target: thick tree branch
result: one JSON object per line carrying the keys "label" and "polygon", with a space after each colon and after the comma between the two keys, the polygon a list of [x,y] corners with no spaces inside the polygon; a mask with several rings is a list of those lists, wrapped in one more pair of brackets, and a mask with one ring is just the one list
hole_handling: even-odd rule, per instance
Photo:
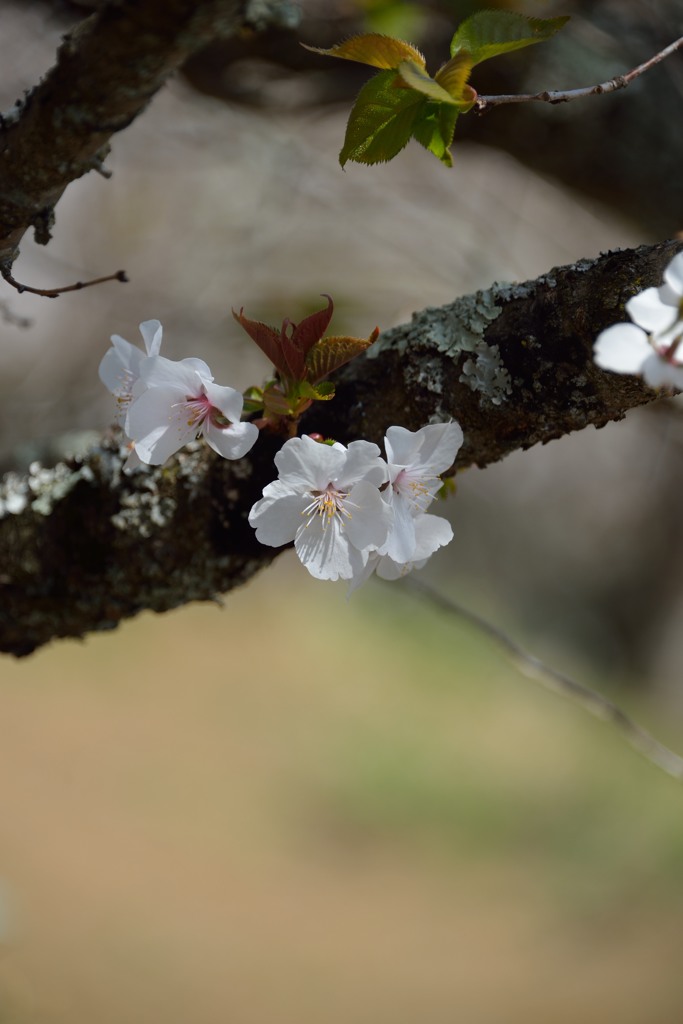
{"label": "thick tree branch", "polygon": [[31,92],[0,120],[0,268],[6,276],[14,262],[23,234],[33,226],[37,242],[47,244],[54,221],[54,207],[69,183],[91,170],[101,170],[111,136],[131,124],[167,79],[191,54],[217,37],[232,35],[255,18],[260,20],[289,10],[284,0],[162,0],[111,0],[65,37],[57,55],[57,63]]}
{"label": "thick tree branch", "polygon": [[[225,462],[199,443],[159,468],[124,476],[120,468],[126,453],[112,436],[82,459],[45,470],[35,466],[27,477],[9,476],[0,490],[0,650],[22,656],[54,638],[116,627],[119,621],[147,608],[160,612],[193,600],[209,600],[249,579],[278,553],[257,543],[247,520],[249,509],[275,474],[272,460],[279,442],[263,434],[247,459]],[[318,430],[343,441],[361,437],[380,442],[387,427],[396,423],[415,429],[430,420],[459,419],[466,435],[457,466],[489,464],[520,448],[547,441],[590,424],[600,426],[656,396],[637,380],[602,372],[592,362],[592,344],[599,330],[624,318],[623,304],[634,292],[660,283],[663,269],[681,245],[680,241],[619,252],[553,271],[538,280],[517,285],[503,285],[415,315],[412,322],[384,333],[371,355],[353,361],[339,378],[336,400],[313,407],[302,425],[304,431]]]}
{"label": "thick tree branch", "polygon": [[[345,441],[357,436],[380,440],[387,425],[398,423],[415,430],[431,418],[459,420],[466,438],[457,461],[460,468],[473,463],[482,467],[499,460],[512,451],[548,441],[591,424],[597,427],[621,418],[628,409],[652,400],[656,395],[637,379],[603,372],[592,361],[593,342],[600,331],[611,324],[627,319],[623,305],[633,293],[661,283],[663,267],[683,245],[677,240],[631,250],[623,250],[554,270],[532,282],[496,286],[445,306],[415,313],[412,322],[383,333],[363,364],[351,363],[338,380],[335,401],[316,412],[316,429]],[[511,382],[508,396],[484,382],[497,355]],[[348,411],[339,423],[339,406]]]}

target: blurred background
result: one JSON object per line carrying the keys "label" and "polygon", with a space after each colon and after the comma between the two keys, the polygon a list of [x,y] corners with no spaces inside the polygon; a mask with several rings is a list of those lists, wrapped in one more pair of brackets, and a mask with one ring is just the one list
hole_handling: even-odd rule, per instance
{"label": "blurred background", "polygon": [[[216,607],[193,606],[162,617],[142,616],[110,635],[58,643],[28,659],[0,665],[0,1022],[361,1022],[648,1021],[677,1024],[683,1013],[679,950],[683,924],[683,792],[602,725],[526,680],[468,626],[438,616],[405,591],[373,581],[347,604],[344,589],[315,583],[288,552],[273,568]],[[80,444],[109,424],[113,410],[96,372],[112,332],[136,342],[141,319],[162,319],[167,356],[203,356],[220,382],[242,388],[262,380],[268,364],[238,331],[229,307],[275,324],[317,308],[321,291],[335,297],[334,331],[364,334],[408,320],[412,311],[505,280],[527,280],[558,264],[676,235],[683,227],[682,57],[669,59],[623,93],[556,108],[524,106],[460,120],[450,172],[413,143],[388,167],[338,166],[346,116],[368,69],[307,54],[297,41],[325,47],[356,31],[386,30],[422,47],[432,73],[446,57],[454,24],[486,3],[305,0],[300,28],[214,44],[190,63],[113,144],[110,181],[93,174],[71,185],[58,207],[54,239],[46,249],[26,239],[14,275],[28,285],[54,287],[125,268],[131,280],[49,300],[3,290],[0,312],[0,463],[5,471]],[[617,698],[668,743],[683,750],[679,528],[683,426],[678,398],[639,411],[597,433],[593,429],[461,476],[448,507],[456,537],[421,577],[500,624],[549,661]],[[472,84],[484,93],[575,87],[605,80],[639,63],[683,33],[683,2],[530,2],[501,4],[536,16],[573,15],[556,40],[476,69]],[[0,110],[7,108],[49,68],[63,32],[98,4],[0,0]]]}

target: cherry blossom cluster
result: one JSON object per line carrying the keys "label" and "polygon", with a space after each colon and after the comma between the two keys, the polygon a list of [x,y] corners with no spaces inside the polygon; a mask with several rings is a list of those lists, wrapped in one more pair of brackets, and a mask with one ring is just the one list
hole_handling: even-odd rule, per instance
{"label": "cherry blossom cluster", "polygon": [[255,424],[240,422],[244,397],[235,389],[217,385],[207,364],[195,357],[174,361],[159,355],[162,338],[162,326],[158,320],[148,320],[139,325],[145,348],[145,352],[116,334],[111,337],[112,346],[101,360],[99,371],[101,380],[114,396],[117,404],[117,421],[131,441],[131,453],[125,467],[130,470],[142,463],[159,466],[190,441],[202,436],[221,457],[234,460],[242,457],[253,447],[259,432]]}
{"label": "cherry blossom cluster", "polygon": [[353,589],[375,572],[384,579],[395,579],[423,566],[431,555],[454,537],[449,521],[426,512],[442,485],[440,474],[451,467],[464,438],[457,422],[425,426],[414,433],[400,426],[389,427],[385,439],[386,460],[381,457],[378,445],[362,440],[328,445],[306,436],[289,439],[274,459],[280,477],[264,488],[263,496],[253,507],[248,518],[260,543],[277,547],[292,542],[300,561],[314,577],[327,580],[349,580]]}
{"label": "cherry blossom cluster", "polygon": [[606,370],[640,376],[650,387],[683,390],[683,252],[679,252],[670,262],[664,272],[664,283],[658,288],[649,288],[633,296],[626,304],[626,310],[632,322],[616,324],[601,332],[594,345],[595,364]]}
{"label": "cherry blossom cluster", "polygon": [[[423,565],[434,552],[451,541],[453,533],[448,521],[427,511],[442,486],[441,475],[452,466],[464,438],[458,422],[428,425],[414,432],[392,425],[384,436],[385,459],[377,445],[360,439],[345,446],[313,434],[288,439],[275,457],[278,479],[267,485],[248,516],[260,543],[277,547],[292,543],[301,562],[315,578],[348,581],[352,590],[374,573],[385,579],[396,579]],[[202,438],[223,458],[240,459],[253,447],[260,429],[252,422],[242,422],[243,396],[233,388],[216,385],[207,363],[194,357],[174,361],[161,356],[162,327],[158,319],[140,323],[144,350],[115,334],[98,370],[101,379],[117,400],[116,419],[131,442],[126,470],[162,464],[191,440]],[[344,341],[344,362],[351,339],[331,339],[337,346]]]}

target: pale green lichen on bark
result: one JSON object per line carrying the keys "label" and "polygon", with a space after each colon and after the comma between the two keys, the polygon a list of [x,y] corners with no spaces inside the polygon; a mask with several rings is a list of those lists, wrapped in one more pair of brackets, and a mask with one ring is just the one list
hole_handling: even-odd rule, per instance
{"label": "pale green lichen on bark", "polygon": [[411,345],[411,339],[419,340],[421,345],[431,347],[455,360],[465,353],[471,353],[481,341],[487,328],[500,314],[502,307],[496,303],[498,285],[489,290],[476,292],[441,307],[429,307],[413,314],[410,324],[390,329],[383,333],[367,354],[367,358],[376,358],[389,348],[393,348],[402,354]]}
{"label": "pale green lichen on bark", "polygon": [[[460,381],[480,394],[483,402],[498,405],[511,393],[511,375],[502,363],[499,347],[487,345],[484,339],[488,328],[502,312],[504,302],[521,292],[521,287],[510,285],[494,285],[491,289],[479,291],[442,307],[429,307],[413,315],[410,325],[392,329],[384,333],[367,355],[374,359],[389,347],[403,354],[411,347],[411,343],[419,344],[421,355],[419,373],[407,368],[408,378],[437,396],[443,394],[443,366],[439,357],[443,355],[457,363],[463,359]],[[428,349],[435,351],[434,359],[422,354]],[[434,417],[438,422],[439,410]]]}

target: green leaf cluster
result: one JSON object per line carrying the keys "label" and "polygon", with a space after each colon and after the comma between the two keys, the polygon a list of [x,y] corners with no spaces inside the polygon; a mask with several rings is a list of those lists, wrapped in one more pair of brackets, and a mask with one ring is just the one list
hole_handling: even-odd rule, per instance
{"label": "green leaf cluster", "polygon": [[424,57],[414,46],[401,40],[376,33],[355,36],[327,50],[310,48],[325,55],[365,63],[381,70],[362,89],[350,114],[340,160],[342,167],[348,160],[368,164],[390,161],[413,137],[447,166],[452,166],[451,146],[458,117],[474,107],[478,95],[468,83],[472,69],[485,60],[547,40],[567,22],[567,16],[547,19],[529,18],[509,11],[488,10],[475,13],[458,27],[451,41],[451,59],[440,68],[433,78],[428,74]]}

